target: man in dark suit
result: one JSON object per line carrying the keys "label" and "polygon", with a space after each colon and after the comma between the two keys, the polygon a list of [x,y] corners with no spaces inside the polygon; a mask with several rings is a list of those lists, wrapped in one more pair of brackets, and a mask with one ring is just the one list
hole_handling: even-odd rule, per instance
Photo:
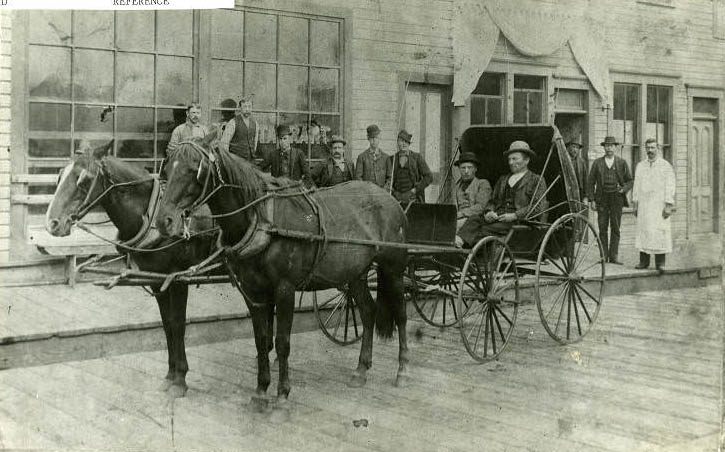
{"label": "man in dark suit", "polygon": [[465,245],[472,246],[484,237],[494,235],[505,235],[516,222],[529,219],[535,219],[540,215],[547,205],[545,195],[547,186],[544,178],[528,170],[529,161],[536,155],[525,141],[514,141],[504,155],[508,160],[511,173],[500,177],[494,188],[493,195],[482,215],[471,217],[462,226],[456,238],[456,245],[461,246]]}
{"label": "man in dark suit", "polygon": [[620,229],[622,213],[622,208],[629,205],[625,194],[633,187],[633,180],[628,166],[625,160],[615,155],[615,151],[620,144],[614,136],[607,136],[601,144],[605,150],[605,155],[594,161],[588,178],[587,190],[592,210],[598,211],[598,219],[599,233],[608,263],[623,265],[618,259],[618,249],[620,237]]}
{"label": "man in dark suit", "polygon": [[277,130],[278,148],[274,151],[270,152],[265,158],[260,166],[261,170],[270,172],[273,177],[285,177],[295,180],[301,180],[308,184],[312,183],[309,169],[303,152],[291,146],[291,137],[292,133],[288,125],[278,125]]}
{"label": "man in dark suit", "polygon": [[390,190],[392,185],[392,194],[401,204],[406,205],[412,202],[425,202],[425,197],[424,190],[432,181],[432,175],[422,155],[409,149],[412,138],[412,135],[405,130],[401,130],[398,135],[397,141],[398,151],[392,156],[392,164],[386,180],[386,189]]}
{"label": "man in dark suit", "polygon": [[344,157],[344,147],[346,143],[342,136],[333,135],[330,141],[331,148],[331,155],[324,161],[318,163],[312,170],[312,177],[315,183],[319,187],[330,187],[354,179],[355,171],[353,163]]}
{"label": "man in dark suit", "polygon": [[588,175],[589,171],[588,164],[581,155],[582,146],[579,142],[571,141],[566,144],[566,148],[573,165],[579,188],[580,201],[583,203],[587,203],[588,199],[586,186],[587,186]]}
{"label": "man in dark suit", "polygon": [[367,136],[370,146],[358,156],[355,168],[356,179],[372,182],[381,187],[385,186],[386,179],[391,167],[392,163],[390,156],[382,151],[379,147],[381,130],[376,124],[372,124],[367,127]]}

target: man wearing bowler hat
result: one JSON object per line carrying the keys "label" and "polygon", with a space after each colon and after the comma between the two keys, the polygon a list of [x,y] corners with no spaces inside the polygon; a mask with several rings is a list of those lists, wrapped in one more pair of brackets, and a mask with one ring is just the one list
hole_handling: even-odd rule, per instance
{"label": "man wearing bowler hat", "polygon": [[406,205],[412,202],[425,202],[424,190],[432,181],[432,175],[423,157],[419,153],[413,152],[409,148],[413,136],[404,129],[399,132],[397,139],[398,151],[393,155],[391,167],[386,180],[386,188],[390,190],[392,186],[391,194],[402,204]]}
{"label": "man wearing bowler hat", "polygon": [[303,152],[291,146],[291,138],[292,133],[288,125],[279,125],[276,130],[277,134],[278,148],[274,151],[270,152],[263,161],[260,167],[263,171],[269,171],[273,177],[286,177],[293,180],[302,180],[308,183],[312,183],[309,169]]}
{"label": "man wearing bowler hat", "polygon": [[511,173],[503,176],[498,180],[493,191],[493,196],[485,208],[482,215],[469,218],[463,225],[456,236],[456,246],[472,246],[484,237],[494,235],[505,235],[518,220],[534,219],[544,211],[546,204],[545,194],[547,186],[544,178],[528,170],[530,160],[535,157],[535,153],[525,141],[513,141],[504,155],[508,160]]}
{"label": "man wearing bowler hat", "polygon": [[464,152],[454,164],[459,168],[460,174],[460,178],[454,183],[455,191],[455,201],[457,209],[457,231],[461,227],[468,218],[478,216],[482,214],[491,197],[492,191],[490,184],[486,179],[480,179],[476,177],[476,174],[479,162],[475,154],[471,152]]}
{"label": "man wearing bowler hat", "polygon": [[359,180],[369,181],[381,187],[385,186],[386,179],[387,175],[390,171],[392,162],[389,155],[385,153],[379,148],[380,138],[380,129],[376,124],[372,124],[367,127],[367,136],[370,146],[358,156],[355,168],[355,178]]}
{"label": "man wearing bowler hat", "polygon": [[328,187],[352,180],[354,179],[354,165],[344,157],[344,147],[346,143],[342,136],[333,135],[330,141],[331,151],[330,157],[313,168],[312,173],[312,177],[317,187]]}
{"label": "man wearing bowler hat", "polygon": [[598,220],[599,234],[608,263],[622,265],[618,258],[618,249],[620,237],[620,229],[622,213],[622,208],[628,206],[626,194],[633,187],[633,180],[628,166],[625,160],[615,155],[615,151],[620,144],[614,136],[607,136],[601,144],[604,148],[606,154],[594,161],[588,178],[588,195],[591,202],[591,209],[598,212]]}

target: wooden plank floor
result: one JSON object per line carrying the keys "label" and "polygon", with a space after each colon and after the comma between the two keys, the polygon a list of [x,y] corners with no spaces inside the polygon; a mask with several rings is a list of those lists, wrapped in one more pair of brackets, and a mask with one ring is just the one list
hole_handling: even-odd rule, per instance
{"label": "wooden plank floor", "polygon": [[[397,342],[375,342],[374,363],[366,388],[350,389],[345,384],[357,360],[358,347],[337,347],[316,331],[293,336],[291,363],[292,392],[288,405],[260,414],[252,411],[249,401],[255,384],[256,361],[253,340],[241,340],[189,348],[189,392],[184,399],[171,400],[157,390],[167,363],[163,352],[148,352],[0,372],[0,449],[180,450],[371,451],[585,451],[664,451],[716,450],[719,427],[720,379],[722,355],[722,288],[714,286],[607,298],[595,331],[580,344],[563,347],[550,340],[540,325],[533,305],[521,311],[514,337],[499,361],[477,366],[463,350],[456,330],[443,330],[423,324],[410,311],[411,385],[403,389],[393,387],[397,356]],[[368,426],[355,426],[352,421],[366,419]],[[274,394],[277,374],[275,370],[270,393]]]}

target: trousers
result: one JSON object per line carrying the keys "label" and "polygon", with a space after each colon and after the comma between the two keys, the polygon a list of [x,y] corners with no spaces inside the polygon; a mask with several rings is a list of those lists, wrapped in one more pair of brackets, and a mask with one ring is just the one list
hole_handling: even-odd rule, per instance
{"label": "trousers", "polygon": [[620,239],[620,229],[623,205],[624,201],[621,193],[604,193],[597,203],[599,234],[604,250],[609,261],[614,261],[618,260],[618,250]]}

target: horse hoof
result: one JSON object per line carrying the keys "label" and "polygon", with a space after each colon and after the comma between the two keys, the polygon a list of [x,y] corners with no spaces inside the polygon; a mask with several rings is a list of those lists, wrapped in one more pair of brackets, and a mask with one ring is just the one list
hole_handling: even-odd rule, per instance
{"label": "horse hoof", "polygon": [[395,381],[395,387],[401,388],[405,388],[409,386],[410,381],[410,377],[408,375],[402,374],[398,374]]}
{"label": "horse hoof", "polygon": [[173,381],[170,379],[164,379],[164,380],[159,386],[158,390],[161,392],[165,392],[173,385]]}
{"label": "horse hoof", "polygon": [[255,412],[262,413],[270,409],[270,399],[265,395],[253,395],[250,401],[251,409]]}
{"label": "horse hoof", "polygon": [[187,385],[171,384],[171,385],[167,390],[167,394],[173,399],[186,397],[185,396],[186,393],[188,389]]}
{"label": "horse hoof", "polygon": [[351,378],[348,383],[348,387],[354,388],[358,388],[362,387],[366,384],[366,380],[367,380],[366,376],[362,376],[357,374],[354,374]]}

